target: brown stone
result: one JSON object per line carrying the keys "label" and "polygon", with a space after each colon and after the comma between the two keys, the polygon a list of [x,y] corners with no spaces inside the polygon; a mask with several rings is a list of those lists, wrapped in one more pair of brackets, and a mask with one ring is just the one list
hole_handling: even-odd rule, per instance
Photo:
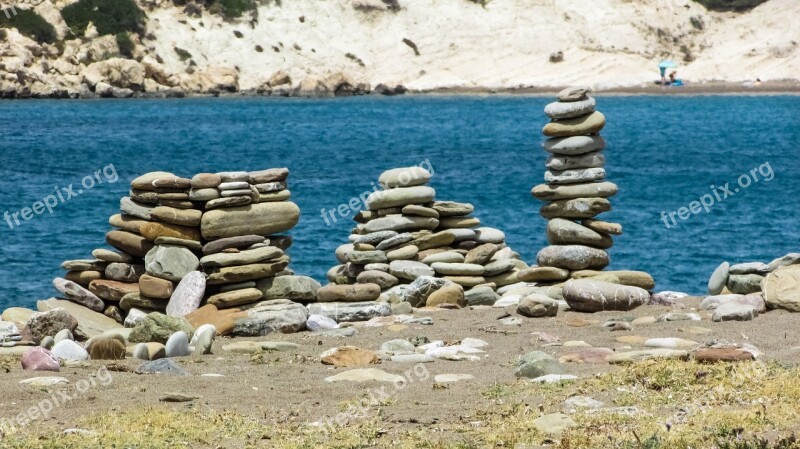
{"label": "brown stone", "polygon": [[110,245],[130,255],[137,257],[144,257],[154,246],[152,242],[139,235],[124,231],[111,231],[106,234],[106,242]]}
{"label": "brown stone", "polygon": [[246,288],[244,289],[234,290],[215,294],[208,297],[207,302],[221,309],[253,303],[261,299],[263,294],[259,289],[253,288]]}
{"label": "brown stone", "polygon": [[87,348],[86,348],[89,355],[92,360],[120,360],[125,358],[126,348],[124,344],[119,340],[115,338],[104,336],[98,336],[93,338]]}
{"label": "brown stone", "polygon": [[101,279],[99,280],[92,281],[89,286],[89,291],[90,291],[100,298],[107,301],[119,302],[124,296],[130,293],[139,293],[139,287],[138,283],[125,283],[117,281]]}
{"label": "brown stone", "polygon": [[129,215],[119,214],[114,214],[109,219],[109,224],[114,227],[129,232],[136,234],[140,234],[141,226],[149,222]]}
{"label": "brown stone", "polygon": [[264,170],[249,172],[249,180],[250,184],[260,184],[274,182],[283,182],[288,178],[289,172],[288,168],[273,168]]}
{"label": "brown stone", "polygon": [[186,189],[190,188],[191,184],[191,180],[175,176],[162,176],[156,178],[152,181],[152,185],[158,190],[163,188],[172,189]]}
{"label": "brown stone", "polygon": [[428,298],[425,305],[429,307],[434,307],[446,304],[450,305],[454,305],[458,307],[462,307],[466,306],[466,302],[463,287],[457,284],[449,284],[433,292]]}
{"label": "brown stone", "polygon": [[112,319],[121,324],[124,322],[124,314],[121,308],[115,305],[111,305],[105,308],[104,315]]}
{"label": "brown stone", "polygon": [[205,324],[210,324],[214,325],[217,331],[217,335],[230,335],[234,328],[236,320],[240,318],[246,318],[249,314],[237,308],[232,308],[220,310],[212,304],[208,304],[183,317],[188,320],[191,325],[196,329]]}
{"label": "brown stone", "polygon": [[497,245],[490,243],[485,243],[474,248],[467,253],[464,263],[467,263],[484,265],[489,262],[491,258],[499,249]]}
{"label": "brown stone", "polygon": [[222,183],[220,175],[209,173],[199,173],[194,176],[191,180],[190,185],[193,189],[212,188],[218,187]]}
{"label": "brown stone", "polygon": [[321,360],[323,364],[339,367],[348,367],[374,364],[378,364],[379,360],[375,352],[352,346],[342,346],[328,351],[322,355]]}
{"label": "brown stone", "polygon": [[139,289],[142,295],[153,298],[160,299],[169,299],[174,291],[175,285],[174,283],[168,280],[155,277],[150,275],[144,274],[139,278]]}
{"label": "brown stone", "polygon": [[752,353],[742,349],[732,348],[710,348],[706,349],[700,349],[693,354],[696,361],[704,363],[731,362],[756,360]]}
{"label": "brown stone", "polygon": [[92,281],[104,278],[103,277],[103,273],[98,271],[70,271],[65,274],[65,279],[69,281],[73,282],[86,288]]}
{"label": "brown stone", "polygon": [[175,175],[171,173],[167,172],[159,172],[157,171],[144,174],[134,179],[131,183],[131,188],[140,190],[149,191],[155,191],[155,187],[152,182],[156,179],[166,177],[175,177]]}
{"label": "brown stone", "polygon": [[349,302],[374,301],[380,296],[381,290],[379,285],[370,283],[362,283],[364,284],[342,285],[330,284],[323,286],[317,290],[317,301],[322,302],[332,302],[336,301]]}
{"label": "brown stone", "polygon": [[525,282],[557,282],[567,280],[570,274],[568,270],[555,267],[532,267],[521,270],[517,273],[517,280]]}
{"label": "brown stone", "polygon": [[[171,207],[157,206],[151,212],[151,216],[157,220],[169,224],[180,226],[196,227],[200,225],[202,215],[202,211],[193,209],[180,209]],[[189,202],[190,208],[192,203]]]}
{"label": "brown stone", "polygon": [[124,310],[127,311],[134,307],[148,311],[155,311],[164,312],[169,301],[162,299],[155,299],[144,296],[139,292],[134,292],[126,295],[119,301],[119,307]]}
{"label": "brown stone", "polygon": [[201,238],[199,229],[195,227],[180,226],[162,223],[149,222],[141,226],[141,235],[148,240],[152,242],[156,240],[159,237],[172,237],[187,240],[200,241]]}
{"label": "brown stone", "polygon": [[580,223],[586,227],[597,232],[602,233],[616,235],[621,235],[623,231],[622,225],[618,223],[608,222],[595,219],[585,219]]}

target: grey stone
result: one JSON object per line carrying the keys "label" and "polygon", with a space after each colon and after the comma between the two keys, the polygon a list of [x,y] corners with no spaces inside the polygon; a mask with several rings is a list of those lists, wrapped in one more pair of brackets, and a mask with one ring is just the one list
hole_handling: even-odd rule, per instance
{"label": "grey stone", "polygon": [[594,98],[590,97],[586,97],[582,99],[568,102],[552,102],[545,106],[544,111],[547,116],[554,120],[559,120],[570,119],[582,116],[591,113],[595,111],[596,102]]}
{"label": "grey stone", "polygon": [[233,253],[225,253],[223,252],[207,255],[200,259],[200,264],[204,267],[223,267],[232,266],[253,264],[269,260],[278,258],[284,255],[283,251],[273,246],[265,246]]}
{"label": "grey stone", "polygon": [[204,324],[196,329],[189,345],[193,350],[194,355],[204,355],[211,354],[212,346],[216,336],[216,327],[211,324]]}
{"label": "grey stone", "polygon": [[613,245],[613,241],[610,236],[596,232],[580,224],[573,221],[559,218],[555,218],[548,221],[546,232],[548,242],[553,245],[583,245],[603,249],[609,248]]}
{"label": "grey stone", "polygon": [[618,187],[612,182],[605,181],[599,182],[583,184],[559,185],[540,184],[534,187],[531,192],[534,197],[543,201],[564,200],[580,198],[605,198],[613,196],[618,192]]}
{"label": "grey stone", "polygon": [[310,302],[315,300],[317,292],[321,286],[319,282],[307,276],[277,276],[279,277],[265,278],[257,281],[257,288],[262,291],[264,300],[285,299],[302,302]]}
{"label": "grey stone", "polygon": [[603,281],[587,279],[574,279],[566,282],[562,290],[563,295],[572,310],[584,312],[594,312],[606,310],[620,310],[624,311],[631,310],[648,302],[650,295],[646,290],[636,287],[621,285]]}
{"label": "grey stone", "polygon": [[308,305],[308,309],[309,313],[323,315],[328,317],[334,320],[338,323],[344,322],[365,321],[375,317],[391,315],[391,308],[389,304],[376,302],[357,302],[353,303],[313,303]]}
{"label": "grey stone", "polygon": [[758,274],[729,274],[727,285],[728,288],[731,292],[744,295],[759,292],[762,290],[761,284],[765,277]]}
{"label": "grey stone", "polygon": [[728,262],[724,262],[715,269],[710,278],[708,284],[708,291],[710,295],[719,295],[728,282],[730,264]]}
{"label": "grey stone", "polygon": [[379,182],[384,188],[393,189],[391,188],[417,186],[426,184],[431,178],[432,174],[427,170],[419,166],[413,166],[409,167],[398,168],[385,171],[379,177]]}
{"label": "grey stone", "polygon": [[353,242],[353,244],[366,244],[375,246],[386,240],[396,236],[399,234],[395,231],[381,231],[363,235],[358,235],[356,239]]}
{"label": "grey stone", "polygon": [[139,279],[145,272],[144,265],[123,263],[109,263],[105,270],[105,278],[108,279],[122,282],[133,283],[137,283]]}
{"label": "grey stone", "polygon": [[105,306],[102,300],[93,293],[74,282],[61,278],[54,278],[53,283],[54,287],[68,299],[87,308],[96,312],[100,312],[104,310]]}
{"label": "grey stone", "polygon": [[86,350],[78,344],[71,340],[63,340],[58,342],[53,346],[51,351],[53,355],[62,360],[69,361],[82,361],[87,360],[89,356]]}
{"label": "grey stone", "polygon": [[262,336],[273,332],[288,333],[298,332],[304,329],[309,315],[307,309],[302,305],[286,299],[276,299],[261,302],[252,307],[245,310],[248,316],[237,319],[232,334],[236,336]]}
{"label": "grey stone", "polygon": [[564,374],[563,368],[557,360],[548,354],[540,351],[533,351],[520,358],[516,364],[515,377],[523,377],[531,379],[550,374]]}
{"label": "grey stone", "polygon": [[540,266],[548,266],[562,268],[573,271],[587,269],[595,269],[600,270],[606,267],[609,262],[609,258],[608,253],[603,250],[580,245],[554,245],[543,248],[537,255],[537,264]]}
{"label": "grey stone", "polygon": [[432,230],[439,226],[439,220],[434,218],[424,217],[416,217],[412,216],[406,217],[399,215],[389,215],[387,216],[374,219],[364,224],[360,224],[356,227],[362,232],[367,233],[389,230],[398,232],[405,231]]}
{"label": "grey stone", "polygon": [[174,316],[178,317],[187,315],[192,312],[198,309],[205,293],[206,285],[206,277],[204,273],[197,271],[192,271],[185,275],[173,292],[166,307],[166,312],[168,316]]}
{"label": "grey stone", "polygon": [[547,139],[543,143],[543,147],[545,151],[556,154],[569,155],[578,155],[601,150],[605,148],[605,142],[603,138],[599,136],[574,136],[570,137],[564,137]]}
{"label": "grey stone", "polygon": [[134,201],[129,197],[123,197],[120,201],[120,210],[124,213],[134,217],[140,218],[147,221],[152,221],[152,212],[153,208],[141,204]]}
{"label": "grey stone", "polygon": [[547,183],[551,185],[556,185],[577,184],[588,183],[604,179],[606,176],[606,171],[602,168],[578,168],[576,169],[572,169],[560,171],[552,170],[547,170],[545,173],[544,178]]}
{"label": "grey stone", "polygon": [[394,231],[382,231],[385,232],[390,232],[396,234],[393,236],[385,239],[377,243],[376,249],[380,250],[384,250],[407,243],[413,240],[413,235],[410,233],[405,233],[399,234]]}
{"label": "grey stone", "polygon": [[145,266],[147,274],[156,277],[169,280],[174,282],[178,282],[191,272],[198,270],[199,266],[199,260],[191,251],[184,247],[169,245],[158,245],[148,252],[145,258]]}
{"label": "grey stone", "polygon": [[602,152],[597,151],[576,156],[569,156],[552,154],[546,161],[545,165],[547,169],[558,171],[589,168],[599,168],[604,166],[605,162],[605,158]]}
{"label": "grey stone", "polygon": [[368,196],[366,203],[369,210],[377,210],[386,208],[399,207],[411,204],[423,204],[432,202],[435,196],[435,189],[425,186],[414,186],[412,187],[400,187],[374,192]]}
{"label": "grey stone", "polygon": [[758,316],[758,311],[751,305],[732,302],[724,302],[715,309],[712,316],[712,321],[716,322],[727,321],[749,321]]}
{"label": "grey stone", "polygon": [[144,363],[137,369],[137,373],[150,374],[160,374],[173,375],[188,376],[189,374],[187,371],[171,359],[165,358]]}
{"label": "grey stone", "polygon": [[559,308],[559,303],[556,301],[546,296],[538,294],[530,294],[520,299],[517,309],[517,313],[521,314],[521,315],[534,318],[543,317],[552,317],[557,315]]}
{"label": "grey stone", "polygon": [[420,262],[403,260],[399,260],[393,261],[389,264],[389,272],[394,276],[401,279],[414,280],[421,276],[434,276],[435,272],[432,268],[425,264]]}
{"label": "grey stone", "polygon": [[485,305],[494,305],[500,297],[492,288],[484,286],[479,286],[465,291],[465,301],[468,306]]}
{"label": "grey stone", "polygon": [[768,274],[771,270],[769,265],[761,262],[750,262],[748,263],[743,263],[737,264],[730,266],[729,271],[729,275],[738,275],[755,274],[764,275]]}
{"label": "grey stone", "polygon": [[577,198],[573,199],[558,200],[547,203],[540,208],[540,215],[547,219],[558,218],[581,219],[592,218],[601,213],[606,212],[611,210],[611,203],[605,198]]}
{"label": "grey stone", "polygon": [[166,356],[169,357],[174,357],[187,356],[191,354],[189,347],[189,342],[187,334],[181,330],[171,335],[165,344]]}
{"label": "grey stone", "polygon": [[582,100],[586,98],[590,88],[586,86],[576,86],[572,87],[568,87],[560,91],[557,95],[558,100],[562,102],[571,102],[578,101]]}

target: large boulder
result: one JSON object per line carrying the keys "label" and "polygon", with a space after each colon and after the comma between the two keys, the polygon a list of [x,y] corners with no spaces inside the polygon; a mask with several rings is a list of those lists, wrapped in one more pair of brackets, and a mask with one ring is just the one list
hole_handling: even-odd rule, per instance
{"label": "large boulder", "polygon": [[145,70],[143,65],[134,60],[119,58],[113,58],[97,62],[90,64],[83,72],[83,81],[87,84],[92,87],[96,86],[99,82],[104,82],[114,87],[130,89],[136,91],[142,91],[144,87],[144,82]]}
{"label": "large boulder", "polygon": [[181,74],[178,79],[170,79],[171,85],[177,85],[186,91],[199,93],[212,94],[217,94],[223,92],[237,92],[239,89],[239,75],[236,69],[225,67],[209,67],[191,74]]}
{"label": "large boulder", "polygon": [[572,310],[582,312],[594,312],[606,310],[613,310],[628,311],[648,302],[650,295],[646,290],[636,287],[617,284],[598,280],[586,279],[574,279],[566,282],[563,287],[562,294]]}
{"label": "large boulder", "polygon": [[794,312],[800,312],[800,265],[779,266],[763,280],[762,289],[767,307],[772,309],[779,308],[788,310]]}

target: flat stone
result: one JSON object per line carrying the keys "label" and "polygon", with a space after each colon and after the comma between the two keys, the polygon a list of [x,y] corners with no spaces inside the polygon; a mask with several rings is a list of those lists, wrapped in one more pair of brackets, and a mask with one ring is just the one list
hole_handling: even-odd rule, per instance
{"label": "flat stone", "polygon": [[320,357],[321,364],[332,365],[336,367],[349,367],[375,364],[380,363],[377,354],[373,351],[367,350],[352,346],[344,346],[333,348],[323,353]]}
{"label": "flat stone", "polygon": [[577,169],[559,170],[547,170],[544,175],[545,182],[551,185],[563,185],[588,183],[604,179],[606,176],[606,171],[602,168],[575,168]]}
{"label": "flat stone", "polygon": [[537,264],[540,266],[550,266],[570,270],[597,269],[601,269],[608,265],[609,261],[608,253],[603,250],[580,245],[554,245],[543,248],[537,255]]}
{"label": "flat stone", "polygon": [[610,275],[617,279],[615,283],[624,285],[638,287],[648,291],[653,290],[655,286],[655,282],[651,275],[645,272],[629,270],[610,270],[606,271],[586,270],[579,270],[571,273],[570,275],[573,279],[596,278],[601,275]]}
{"label": "flat stone", "polygon": [[203,253],[207,256],[219,253],[227,249],[233,248],[240,249],[244,249],[256,244],[265,242],[266,238],[258,235],[242,235],[225,238],[223,238],[208,243],[203,246]]}
{"label": "flat stone", "polygon": [[762,291],[762,283],[765,277],[759,274],[729,274],[727,285],[728,290],[734,293],[745,295]]}
{"label": "flat stone", "polygon": [[171,281],[144,274],[139,279],[139,291],[143,296],[159,299],[169,299],[174,292],[175,284]]}
{"label": "flat stone", "polygon": [[380,296],[381,288],[376,284],[368,284],[338,285],[330,284],[321,287],[317,292],[317,301],[324,302],[343,301],[347,302],[374,301]]}
{"label": "flat stone", "polygon": [[145,363],[138,368],[135,372],[142,374],[160,374],[171,375],[188,376],[189,374],[185,369],[170,359],[166,358],[162,358]]}
{"label": "flat stone", "polygon": [[119,250],[135,257],[145,257],[148,252],[154,247],[153,243],[140,235],[125,231],[111,231],[106,234],[106,242]]}
{"label": "flat stone", "polygon": [[688,360],[689,356],[688,352],[684,350],[680,350],[660,348],[652,349],[636,351],[619,352],[609,357],[609,363],[614,364],[622,364],[652,359],[667,359]]}
{"label": "flat stone", "polygon": [[387,189],[391,189],[399,187],[407,187],[424,185],[428,183],[432,176],[431,172],[420,166],[412,166],[408,167],[398,168],[385,171],[380,175],[378,180],[381,186]]}
{"label": "flat stone", "polygon": [[263,301],[245,310],[246,316],[236,319],[235,326],[232,333],[236,336],[262,336],[273,332],[286,333],[298,332],[304,329],[309,313],[303,305],[284,299]]}
{"label": "flat stone", "polygon": [[207,281],[207,285],[215,285],[237,283],[262,279],[276,275],[284,270],[288,265],[289,262],[288,257],[277,259],[269,263],[262,263],[218,268],[206,269],[208,274]]}
{"label": "flat stone", "polygon": [[605,310],[631,310],[641,305],[646,304],[650,296],[646,290],[636,287],[624,286],[601,281],[585,279],[567,281],[562,290],[565,299],[573,311],[594,312]]}
{"label": "flat stone", "polygon": [[561,120],[577,118],[591,113],[595,111],[596,102],[594,98],[590,97],[584,95],[584,99],[566,102],[559,101],[550,103],[545,106],[544,111],[547,116],[554,120]]}
{"label": "flat stone", "polygon": [[100,298],[88,290],[73,282],[60,278],[54,278],[53,283],[54,287],[68,299],[92,310],[98,312],[102,311],[104,308],[104,304]]}
{"label": "flat stone", "polygon": [[543,142],[543,147],[545,151],[555,154],[571,156],[579,155],[602,150],[605,148],[605,142],[603,138],[599,136],[578,135],[578,136],[565,137],[548,139]]}
{"label": "flat stone", "polygon": [[465,301],[467,306],[488,305],[494,305],[500,297],[491,287],[473,287],[465,292]]}
{"label": "flat stone", "polygon": [[756,359],[751,352],[742,349],[730,348],[706,348],[704,349],[700,349],[694,352],[693,356],[696,361],[703,363],[733,362],[744,361],[751,361]]}
{"label": "flat stone", "polygon": [[564,200],[582,198],[607,198],[615,195],[618,191],[617,185],[611,182],[606,181],[604,182],[598,182],[583,184],[575,184],[557,185],[541,184],[534,187],[531,192],[533,197],[543,201],[547,201]]}
{"label": "flat stone", "polygon": [[520,270],[517,274],[517,279],[526,282],[559,282],[568,279],[570,274],[569,270],[555,267],[537,267],[539,266]]}
{"label": "flat stone", "polygon": [[183,317],[196,329],[208,324],[213,325],[217,331],[217,334],[225,336],[231,334],[236,324],[236,320],[247,316],[247,313],[235,308],[230,309],[218,310],[215,305],[208,304]]}
{"label": "flat stone", "polygon": [[468,374],[439,374],[434,376],[434,382],[438,384],[460,382],[460,381],[473,380],[475,376]]}
{"label": "flat stone", "polygon": [[758,316],[758,311],[751,305],[732,302],[725,302],[718,306],[714,311],[712,317],[712,321],[716,322],[727,321],[749,321]]}
{"label": "flat stone", "polygon": [[289,175],[289,169],[284,167],[279,168],[273,168],[262,170],[249,172],[249,182],[252,184],[256,184],[272,182],[285,182]]}
{"label": "flat stone", "polygon": [[372,381],[398,383],[406,382],[405,378],[400,375],[391,374],[379,369],[373,368],[364,368],[345,371],[329,377],[324,380],[327,382],[340,382],[344,381],[357,382],[365,382]]}
{"label": "flat stone", "polygon": [[538,431],[547,435],[559,435],[567,430],[578,426],[578,424],[566,415],[558,413],[545,415],[535,419],[532,423],[534,428]]}
{"label": "flat stone", "polygon": [[568,87],[560,91],[557,95],[558,100],[561,102],[571,102],[578,101],[582,100],[586,98],[588,93],[591,89],[586,86],[575,86],[573,87]]}
{"label": "flat stone", "polygon": [[364,251],[359,251],[355,250],[348,253],[347,257],[349,262],[360,265],[365,265],[371,263],[384,263],[388,262],[387,254],[383,251],[378,250]]}
{"label": "flat stone", "polygon": [[608,249],[613,245],[613,241],[610,236],[596,232],[573,221],[559,218],[555,218],[548,221],[546,233],[548,241],[551,245],[583,245],[603,249]]}
{"label": "flat stone", "polygon": [[89,290],[97,296],[107,301],[119,302],[126,295],[132,293],[139,293],[139,287],[138,283],[128,283],[102,279],[93,281],[89,286]]}
{"label": "flat stone", "polygon": [[560,171],[593,168],[602,168],[605,164],[605,158],[602,152],[597,151],[580,155],[570,156],[555,154],[550,155],[546,161],[545,166],[548,170],[555,171]]}
{"label": "flat stone", "polygon": [[441,217],[464,216],[471,214],[474,210],[474,206],[469,203],[461,203],[450,201],[435,201],[432,208],[438,212]]}
{"label": "flat stone", "polygon": [[644,342],[644,346],[649,347],[659,348],[676,349],[684,349],[696,347],[700,344],[694,341],[677,338],[649,338]]}
{"label": "flat stone", "polygon": [[576,351],[567,353],[558,358],[560,363],[603,364],[608,363],[608,358],[616,352],[607,348],[587,348]]}
{"label": "flat stone", "polygon": [[152,220],[151,213],[153,208],[143,204],[138,203],[134,201],[129,197],[122,197],[120,200],[120,210],[124,213],[133,217],[148,221]]}
{"label": "flat stone", "polygon": [[521,315],[533,318],[546,317],[552,317],[557,315],[559,308],[559,303],[556,301],[546,296],[534,293],[526,296],[520,299],[517,309],[517,313]]}
{"label": "flat stone", "polygon": [[483,265],[467,263],[451,263],[437,262],[431,265],[435,272],[441,275],[464,276],[479,276],[483,275],[485,269],[484,269]]}
{"label": "flat stone", "polygon": [[574,198],[576,199],[558,200],[547,203],[540,208],[540,215],[547,219],[558,218],[579,219],[592,218],[601,213],[606,212],[611,210],[610,202],[605,198]]}
{"label": "flat stone", "polygon": [[384,217],[380,217],[363,224],[358,224],[357,229],[363,233],[368,233],[391,230],[396,232],[426,230],[433,230],[439,226],[439,220],[434,218],[411,216],[389,215]]}
{"label": "flat stone", "polygon": [[197,228],[195,227],[180,226],[169,224],[153,222],[144,223],[140,228],[140,232],[143,237],[149,241],[153,242],[159,238],[164,237],[169,237],[187,240],[200,241],[200,234]]}
{"label": "flat stone", "polygon": [[544,383],[542,384],[559,383],[571,382],[578,379],[578,377],[573,375],[559,374],[550,374],[538,377],[530,380],[533,383]]}
{"label": "flat stone", "polygon": [[308,305],[308,310],[310,314],[315,314],[327,316],[338,323],[358,321],[366,321],[376,317],[382,317],[391,315],[392,311],[389,303],[371,302],[365,302],[343,303],[339,302],[333,303],[313,303]]}
{"label": "flat stone", "polygon": [[543,127],[542,132],[546,137],[559,137],[580,136],[588,134],[595,134],[602,130],[605,124],[605,116],[598,111],[576,118],[557,121],[549,123]]}
{"label": "flat stone", "polygon": [[299,219],[300,210],[294,203],[287,201],[283,202],[273,202],[253,204],[246,206],[233,207],[222,210],[218,209],[208,211],[202,215],[201,230],[203,238],[207,240],[213,240],[222,238],[249,235],[269,235],[288,231],[296,225]]}
{"label": "flat stone", "polygon": [[768,274],[772,271],[769,265],[761,262],[751,262],[747,263],[742,263],[730,266],[729,271],[729,275],[737,275],[756,274],[764,276]]}
{"label": "flat stone", "polygon": [[30,386],[36,388],[43,388],[41,389],[52,387],[59,385],[65,385],[69,383],[69,380],[63,377],[53,376],[39,376],[41,377],[36,377],[24,379],[18,382],[21,384]]}
{"label": "flat stone", "polygon": [[413,280],[421,276],[434,276],[435,273],[434,269],[423,263],[414,261],[397,260],[399,261],[393,261],[389,264],[390,268],[390,274],[400,279]]}

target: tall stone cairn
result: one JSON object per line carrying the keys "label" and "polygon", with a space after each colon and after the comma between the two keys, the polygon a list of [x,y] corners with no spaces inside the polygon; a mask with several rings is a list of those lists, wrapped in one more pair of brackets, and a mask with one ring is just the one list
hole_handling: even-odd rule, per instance
{"label": "tall stone cairn", "polygon": [[299,208],[289,200],[290,193],[286,186],[289,169],[280,168],[253,172],[201,173],[189,179],[165,172],[146,173],[132,181],[129,195],[120,199],[120,213],[110,216],[109,223],[114,229],[106,234],[106,241],[113,249],[95,248],[90,259],[64,261],[62,268],[68,271],[65,276],[54,280],[54,285],[64,299],[77,303],[132,327],[149,313],[160,312],[172,316],[187,316],[206,303],[220,309],[252,305],[266,299],[274,299],[266,294],[274,277],[293,274],[287,269],[290,259],[284,252],[292,243],[291,237],[281,234],[295,227],[299,219]]}
{"label": "tall stone cairn", "polygon": [[617,193],[617,187],[614,183],[606,181],[605,160],[603,152],[605,141],[599,134],[605,124],[605,116],[600,112],[595,110],[596,100],[588,95],[589,89],[584,87],[571,87],[558,93],[558,101],[545,106],[545,114],[552,120],[541,130],[546,138],[543,144],[544,150],[550,154],[546,162],[545,183],[536,186],[531,190],[534,197],[547,203],[540,208],[540,214],[548,220],[546,235],[550,245],[542,249],[537,256],[537,267],[527,270],[520,276],[520,280],[543,283],[558,283],[573,277],[576,272],[590,270],[603,270],[609,263],[608,249],[613,245],[612,235],[622,234],[621,224],[602,221],[595,218],[598,214],[612,210],[609,198]]}

